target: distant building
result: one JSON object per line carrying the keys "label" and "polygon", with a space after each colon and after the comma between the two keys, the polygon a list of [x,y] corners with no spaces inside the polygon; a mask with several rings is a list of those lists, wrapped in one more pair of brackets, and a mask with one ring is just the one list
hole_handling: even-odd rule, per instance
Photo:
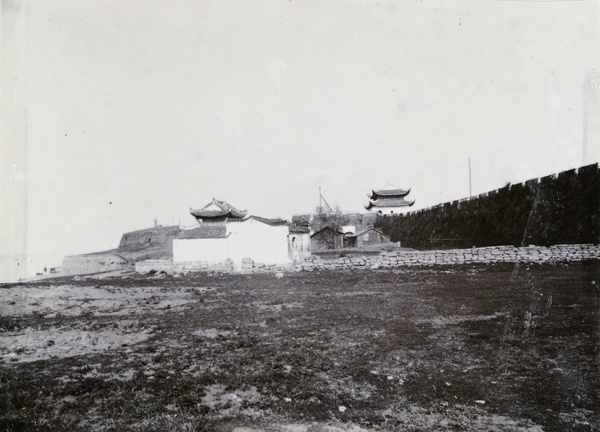
{"label": "distant building", "polygon": [[410,189],[405,190],[397,188],[391,185],[389,185],[384,188],[377,190],[372,190],[368,195],[369,200],[365,207],[368,210],[374,213],[385,215],[401,213],[404,210],[413,205],[415,201],[406,200],[405,197],[409,194]]}
{"label": "distant building", "polygon": [[247,216],[247,211],[238,209],[226,202],[213,199],[213,201],[200,209],[189,209],[200,225],[183,231],[173,240],[173,262],[199,262],[215,264],[232,261],[234,269],[241,268],[243,259],[250,258],[254,261],[266,264],[286,265],[310,255],[309,228],[295,226],[282,219],[271,219],[255,216]]}
{"label": "distant building", "polygon": [[368,227],[356,231],[356,227],[352,226],[353,230],[348,229],[351,227],[346,227],[341,231],[330,227],[326,227],[312,234],[310,238],[311,242],[311,250],[315,251],[345,248],[358,248],[378,244],[391,243],[391,238],[380,231],[376,229]]}
{"label": "distant building", "polygon": [[326,250],[342,248],[343,244],[344,233],[336,229],[329,227],[325,227],[315,232],[310,236],[311,248],[312,251]]}
{"label": "distant building", "polygon": [[341,227],[341,230],[345,235],[350,234],[356,234],[356,226],[352,225],[346,225]]}
{"label": "distant building", "polygon": [[353,247],[360,248],[366,246],[391,242],[391,237],[373,228],[367,228],[355,233],[346,233],[344,236],[344,247]]}
{"label": "distant building", "polygon": [[301,261],[306,257],[311,256],[310,228],[304,226],[292,224],[288,226],[289,231],[288,240],[288,249],[290,252],[292,261]]}

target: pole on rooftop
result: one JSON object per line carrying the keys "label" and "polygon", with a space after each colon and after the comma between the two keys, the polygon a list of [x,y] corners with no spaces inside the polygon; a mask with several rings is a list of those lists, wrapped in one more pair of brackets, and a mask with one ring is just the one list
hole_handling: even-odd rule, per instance
{"label": "pole on rooftop", "polygon": [[471,175],[471,159],[469,156],[469,197],[471,200],[472,196],[472,192]]}

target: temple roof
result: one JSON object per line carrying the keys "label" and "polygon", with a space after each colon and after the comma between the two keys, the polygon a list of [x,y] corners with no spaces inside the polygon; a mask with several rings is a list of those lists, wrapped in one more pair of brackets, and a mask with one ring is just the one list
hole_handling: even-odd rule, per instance
{"label": "temple roof", "polygon": [[188,230],[183,231],[175,238],[180,239],[196,239],[203,238],[207,239],[212,238],[226,238],[226,225],[209,225],[207,226],[202,226]]}
{"label": "temple roof", "polygon": [[403,189],[397,188],[389,183],[385,188],[374,190],[373,188],[372,192],[368,193],[368,197],[372,199],[376,199],[379,197],[402,197],[407,196],[411,189]]}
{"label": "temple roof", "polygon": [[408,207],[413,205],[415,201],[408,201],[403,198],[395,198],[397,197],[391,198],[384,197],[377,199],[369,199],[369,203],[364,207],[368,210],[374,207]]}
{"label": "temple roof", "polygon": [[197,218],[221,218],[225,217],[240,218],[246,217],[247,211],[243,210],[239,210],[234,207],[225,201],[220,201],[213,198],[212,202],[203,207],[199,209],[190,209],[190,213]]}

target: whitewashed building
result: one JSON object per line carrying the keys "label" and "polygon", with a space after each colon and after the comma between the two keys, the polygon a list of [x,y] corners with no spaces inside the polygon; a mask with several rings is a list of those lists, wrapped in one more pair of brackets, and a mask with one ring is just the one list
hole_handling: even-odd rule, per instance
{"label": "whitewashed building", "polygon": [[190,209],[190,213],[197,219],[199,225],[192,229],[182,231],[173,241],[173,259],[174,263],[189,262],[197,262],[216,264],[231,262],[234,269],[241,269],[243,259],[251,258],[255,263],[286,266],[310,256],[310,242],[308,228],[294,226],[282,219],[269,219],[256,216],[247,216],[247,211],[240,211],[226,202],[213,199],[211,203],[200,209]]}

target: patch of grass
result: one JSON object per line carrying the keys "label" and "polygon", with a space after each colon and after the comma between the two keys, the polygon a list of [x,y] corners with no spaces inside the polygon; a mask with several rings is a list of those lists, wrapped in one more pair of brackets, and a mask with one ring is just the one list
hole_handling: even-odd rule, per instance
{"label": "patch of grass", "polygon": [[[49,336],[34,347],[37,357],[24,361],[32,348],[13,349],[15,361],[5,361],[0,371],[0,421],[13,430],[230,431],[237,426],[269,431],[415,430],[530,431],[600,431],[600,365],[598,361],[600,266],[595,262],[557,266],[463,266],[383,271],[290,273],[279,279],[269,275],[194,275],[157,281],[144,277],[71,284],[61,281],[55,310],[45,314],[27,312],[0,320],[6,340],[28,332],[33,342],[37,333]],[[105,305],[89,313],[64,312],[78,309],[82,292],[90,295],[86,308],[102,295]],[[77,355],[61,356],[53,354],[70,340],[79,341]],[[9,288],[5,298],[26,298],[27,286]],[[88,335],[132,335],[124,344],[111,337],[94,339]],[[57,288],[48,282],[34,285],[37,294]],[[46,297],[39,306],[49,305]]]}

